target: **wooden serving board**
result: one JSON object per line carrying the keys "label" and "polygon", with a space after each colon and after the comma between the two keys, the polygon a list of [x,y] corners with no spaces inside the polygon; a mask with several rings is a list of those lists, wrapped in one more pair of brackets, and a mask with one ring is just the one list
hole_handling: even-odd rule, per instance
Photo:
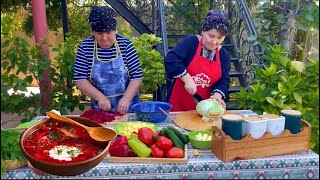
{"label": "wooden serving board", "polygon": [[107,157],[108,162],[115,163],[144,163],[169,164],[186,164],[188,160],[188,152],[187,145],[185,145],[184,153],[184,157],[182,158],[162,158],[144,157],[119,157],[111,156],[108,152],[106,159]]}
{"label": "wooden serving board", "polygon": [[[190,111],[186,111],[178,113],[173,118],[173,122],[177,125],[184,129],[192,131],[193,130],[211,130],[212,126],[216,126],[221,128],[221,118],[216,119],[218,120],[208,122],[202,119],[202,116],[197,113],[196,110],[192,110]],[[236,114],[235,112],[227,111],[226,110],[225,114]]]}

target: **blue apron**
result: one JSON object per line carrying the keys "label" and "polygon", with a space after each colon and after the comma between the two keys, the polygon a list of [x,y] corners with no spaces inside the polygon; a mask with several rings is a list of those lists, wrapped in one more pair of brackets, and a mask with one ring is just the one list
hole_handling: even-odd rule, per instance
{"label": "blue apron", "polygon": [[[117,54],[115,58],[107,61],[101,61],[98,57],[97,44],[95,40],[94,44],[93,59],[93,63],[92,68],[90,74],[90,80],[93,86],[103,93],[110,101],[112,108],[117,108],[119,100],[121,99],[130,81],[128,70],[124,64],[120,49],[116,40],[115,44],[116,52]],[[138,92],[131,101],[129,105],[128,112],[132,112],[131,105],[139,102],[139,97]],[[91,109],[101,110],[98,105],[98,101],[91,99]]]}

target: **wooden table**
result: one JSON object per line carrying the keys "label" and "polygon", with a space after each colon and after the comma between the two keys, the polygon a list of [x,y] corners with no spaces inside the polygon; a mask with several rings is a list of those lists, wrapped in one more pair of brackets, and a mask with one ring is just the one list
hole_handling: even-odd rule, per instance
{"label": "wooden table", "polygon": [[[237,178],[246,179],[267,179],[319,179],[319,155],[311,150],[305,152],[293,154],[263,158],[236,161],[224,163],[211,153],[211,150],[198,150],[200,154],[198,157],[193,155],[194,148],[189,144],[188,147],[188,160],[186,164],[165,164],[143,163],[111,163],[106,159],[105,159],[95,167],[87,172],[76,176],[58,176],[54,175],[38,176],[27,166],[18,169],[7,171],[6,175],[2,176],[2,179],[51,179],[49,178],[58,179],[62,178],[77,179],[109,179],[113,178],[128,179],[134,178],[137,179],[199,179],[233,179]],[[173,124],[166,120],[165,122],[157,124],[160,130],[163,127]],[[132,113],[129,117],[129,121],[134,121],[136,116]],[[253,113],[250,111],[242,111],[240,113],[248,114]],[[35,118],[38,119],[43,119],[43,116]]]}

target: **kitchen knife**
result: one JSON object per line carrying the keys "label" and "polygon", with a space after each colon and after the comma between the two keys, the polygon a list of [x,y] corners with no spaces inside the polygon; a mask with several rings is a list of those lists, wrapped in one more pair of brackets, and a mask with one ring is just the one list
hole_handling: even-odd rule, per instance
{"label": "kitchen knife", "polygon": [[118,113],[117,108],[112,108],[108,111],[106,112],[110,113]]}
{"label": "kitchen knife", "polygon": [[197,103],[201,102],[199,101],[205,100],[197,93],[196,92],[193,96],[193,100]]}

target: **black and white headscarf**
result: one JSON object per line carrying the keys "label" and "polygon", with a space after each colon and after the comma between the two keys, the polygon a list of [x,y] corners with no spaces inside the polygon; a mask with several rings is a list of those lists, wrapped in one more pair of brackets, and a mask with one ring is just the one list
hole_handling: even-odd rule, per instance
{"label": "black and white headscarf", "polygon": [[116,17],[115,12],[111,7],[107,6],[93,6],[89,16],[89,22],[93,31],[98,32],[104,32],[115,31],[116,29]]}
{"label": "black and white headscarf", "polygon": [[207,31],[213,29],[218,29],[226,31],[227,34],[229,32],[231,23],[230,22],[226,13],[220,10],[209,10],[205,18],[205,20],[203,26],[203,31]]}

